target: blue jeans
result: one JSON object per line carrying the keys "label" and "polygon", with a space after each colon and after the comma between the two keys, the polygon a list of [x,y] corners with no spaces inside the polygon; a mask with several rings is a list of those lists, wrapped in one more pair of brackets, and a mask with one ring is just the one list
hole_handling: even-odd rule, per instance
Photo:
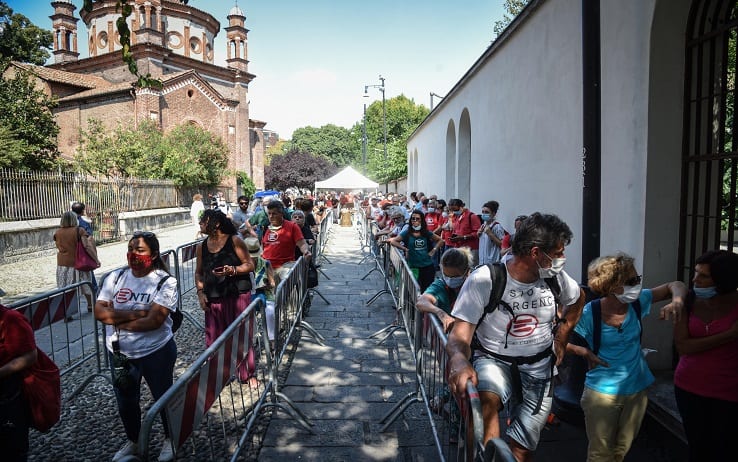
{"label": "blue jeans", "polygon": [[[177,355],[177,348],[173,336],[163,347],[147,356],[135,359],[129,359],[130,369],[134,385],[124,390],[114,387],[119,413],[127,436],[130,441],[137,442],[141,426],[140,389],[142,376],[145,379],[151,391],[154,400],[158,400],[173,384],[173,370]],[[165,411],[161,412],[165,435],[169,437],[169,431]],[[112,352],[108,352],[111,363],[113,362]]]}

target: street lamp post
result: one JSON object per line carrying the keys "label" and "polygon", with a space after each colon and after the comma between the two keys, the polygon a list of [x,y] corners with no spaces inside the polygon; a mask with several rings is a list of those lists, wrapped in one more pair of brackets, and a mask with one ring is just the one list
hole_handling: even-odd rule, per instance
{"label": "street lamp post", "polygon": [[368,88],[377,88],[382,94],[382,100],[383,122],[383,143],[384,159],[387,160],[387,132],[386,111],[385,88],[385,79],[380,74],[379,79],[382,83],[378,85],[365,85],[365,89],[364,98],[368,97]]}
{"label": "street lamp post", "polygon": [[[364,101],[363,108],[362,136],[362,146],[363,168],[363,174],[366,175],[367,171],[367,164],[366,166],[367,158],[367,145],[366,122],[366,101]],[[365,86],[365,94],[367,93],[367,89]]]}
{"label": "street lamp post", "polygon": [[430,92],[430,110],[432,111],[434,107],[434,96],[439,99],[443,99],[445,97],[432,92]]}

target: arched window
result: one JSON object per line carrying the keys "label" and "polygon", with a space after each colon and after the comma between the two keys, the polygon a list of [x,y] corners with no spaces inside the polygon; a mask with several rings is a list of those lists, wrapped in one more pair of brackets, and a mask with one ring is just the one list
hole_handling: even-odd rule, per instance
{"label": "arched window", "polygon": [[734,249],[738,219],[738,148],[734,138],[737,126],[734,115],[736,95],[736,50],[738,23],[736,0],[693,0],[686,33],[684,124],[682,160],[682,186],[679,267],[685,281],[690,279],[694,259],[707,250],[721,248]]}
{"label": "arched window", "polygon": [[471,131],[469,111],[465,108],[462,112],[459,123],[458,144],[458,168],[457,187],[459,188],[458,197],[466,203],[470,203],[471,165]]}
{"label": "arched window", "polygon": [[456,169],[457,162],[456,155],[456,134],[455,125],[453,120],[449,120],[446,137],[446,186],[445,197],[447,201],[452,198],[457,198],[456,183],[457,174]]}

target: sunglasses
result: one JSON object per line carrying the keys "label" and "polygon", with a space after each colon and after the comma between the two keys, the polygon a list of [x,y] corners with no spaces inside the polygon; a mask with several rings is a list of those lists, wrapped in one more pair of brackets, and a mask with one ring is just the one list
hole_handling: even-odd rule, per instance
{"label": "sunglasses", "polygon": [[248,203],[246,202],[238,202],[238,205],[248,205]]}
{"label": "sunglasses", "polygon": [[421,218],[419,217],[411,217],[410,221],[421,221]]}
{"label": "sunglasses", "polygon": [[156,236],[153,232],[145,231],[135,231],[132,236],[132,238],[140,238],[138,237],[151,238]]}
{"label": "sunglasses", "polygon": [[640,275],[636,275],[636,276],[627,280],[626,280],[624,285],[629,286],[635,286],[640,284],[642,280],[642,276]]}

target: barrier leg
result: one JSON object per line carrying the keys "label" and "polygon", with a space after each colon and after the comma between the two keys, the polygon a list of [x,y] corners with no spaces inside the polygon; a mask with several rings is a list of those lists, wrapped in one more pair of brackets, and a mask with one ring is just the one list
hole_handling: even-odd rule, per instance
{"label": "barrier leg", "polygon": [[316,289],[314,288],[308,290],[312,293],[312,294],[317,295],[328,305],[332,304]]}

